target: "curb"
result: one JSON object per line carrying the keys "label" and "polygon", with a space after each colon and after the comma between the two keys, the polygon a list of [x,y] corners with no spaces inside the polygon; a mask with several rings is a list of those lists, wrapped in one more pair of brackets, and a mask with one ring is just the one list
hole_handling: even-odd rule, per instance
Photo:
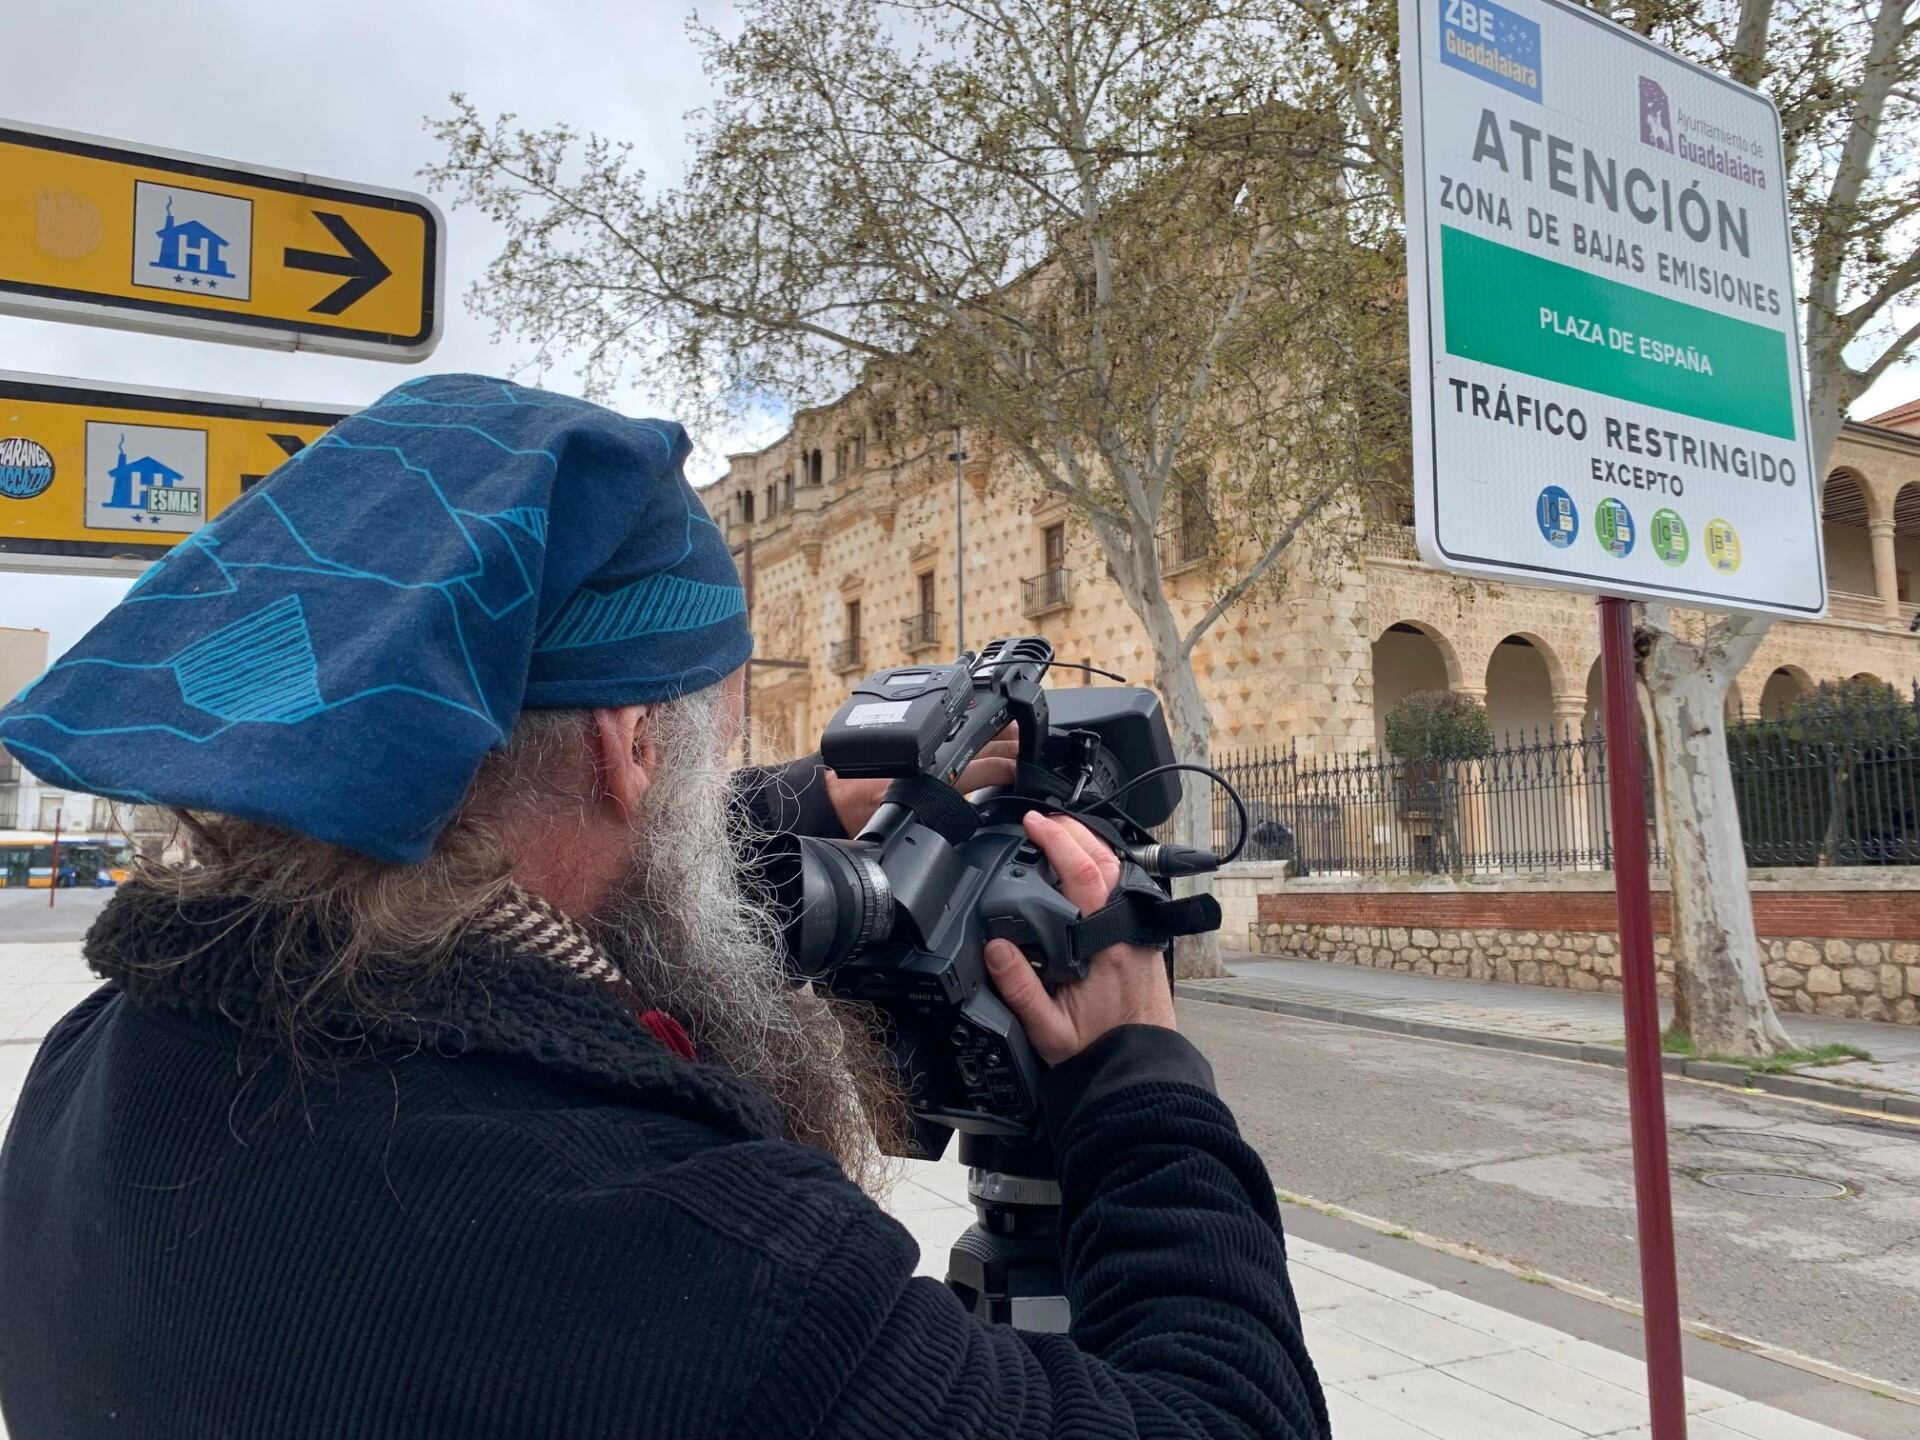
{"label": "curb", "polygon": [[[1199,987],[1191,982],[1175,982],[1174,991],[1179,998],[1466,1045],[1625,1068],[1625,1050],[1620,1046],[1557,1040],[1508,1032],[1449,1025],[1260,995]],[[1670,1055],[1661,1057],[1667,1074],[1790,1098],[1920,1121],[1920,1097],[1856,1088],[1795,1075],[1753,1074],[1741,1066]]]}
{"label": "curb", "polygon": [[[1473,1245],[1450,1241],[1347,1208],[1276,1188],[1276,1196],[1284,1203],[1326,1214],[1461,1260],[1480,1265],[1645,1319],[1642,1306],[1637,1302],[1573,1280],[1517,1264]],[[1902,1404],[1920,1407],[1920,1391],[1859,1372],[1739,1333],[1681,1317],[1682,1330],[1701,1340],[1753,1355]]]}

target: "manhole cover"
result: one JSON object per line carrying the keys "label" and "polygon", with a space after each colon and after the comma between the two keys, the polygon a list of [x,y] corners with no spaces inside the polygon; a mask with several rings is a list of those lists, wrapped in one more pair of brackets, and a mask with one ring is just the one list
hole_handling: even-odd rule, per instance
{"label": "manhole cover", "polygon": [[1816,1154],[1824,1148],[1820,1142],[1782,1133],[1721,1127],[1702,1127],[1691,1132],[1698,1140],[1716,1146],[1766,1154]]}
{"label": "manhole cover", "polygon": [[1816,1177],[1789,1173],[1728,1171],[1699,1175],[1700,1182],[1709,1186],[1752,1196],[1775,1198],[1808,1199],[1840,1198],[1850,1193],[1844,1185]]}

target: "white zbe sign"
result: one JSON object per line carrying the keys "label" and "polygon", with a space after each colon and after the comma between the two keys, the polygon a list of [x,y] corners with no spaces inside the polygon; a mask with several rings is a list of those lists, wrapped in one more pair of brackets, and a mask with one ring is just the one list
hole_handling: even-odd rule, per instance
{"label": "white zbe sign", "polygon": [[1424,558],[1449,571],[1625,596],[1806,617],[1825,610],[1825,579],[1798,340],[1779,119],[1768,100],[1562,0],[1403,0],[1401,11],[1418,540]]}

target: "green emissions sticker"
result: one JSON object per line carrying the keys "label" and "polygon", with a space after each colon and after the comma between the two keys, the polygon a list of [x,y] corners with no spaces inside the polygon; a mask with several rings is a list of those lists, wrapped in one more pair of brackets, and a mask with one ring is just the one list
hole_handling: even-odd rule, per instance
{"label": "green emissions sticker", "polygon": [[1595,511],[1594,532],[1601,547],[1615,559],[1625,558],[1632,551],[1636,538],[1634,522],[1626,506],[1616,498],[1608,497],[1600,502]]}
{"label": "green emissions sticker", "polygon": [[1796,435],[1786,333],[1667,298],[1444,225],[1441,230],[1446,348],[1451,354],[1644,405],[1784,439]]}
{"label": "green emissions sticker", "polygon": [[1662,508],[1655,513],[1651,521],[1651,541],[1655,552],[1666,565],[1676,567],[1682,565],[1688,557],[1690,549],[1689,535],[1683,519],[1671,508]]}

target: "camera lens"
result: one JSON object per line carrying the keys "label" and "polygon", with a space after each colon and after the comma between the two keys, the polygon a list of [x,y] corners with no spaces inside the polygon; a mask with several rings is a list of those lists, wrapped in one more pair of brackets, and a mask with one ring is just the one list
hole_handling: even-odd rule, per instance
{"label": "camera lens", "polygon": [[893,929],[894,895],[871,846],[855,841],[832,841],[803,836],[798,840],[801,892],[796,920],[789,928],[789,943],[794,970],[809,977],[821,974],[870,943],[887,939]]}

